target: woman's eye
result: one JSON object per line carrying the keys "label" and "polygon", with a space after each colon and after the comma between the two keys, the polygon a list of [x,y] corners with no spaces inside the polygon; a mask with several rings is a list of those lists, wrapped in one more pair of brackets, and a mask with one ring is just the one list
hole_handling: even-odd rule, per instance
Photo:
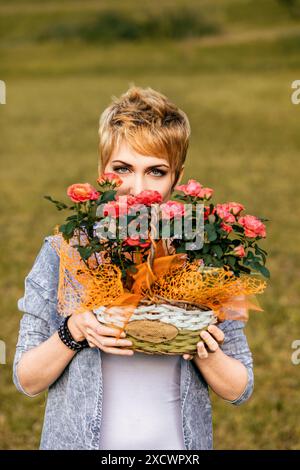
{"label": "woman's eye", "polygon": [[156,176],[164,176],[166,173],[162,170],[157,169],[153,169],[152,172],[159,172],[158,173],[158,174],[156,173],[155,177]]}
{"label": "woman's eye", "polygon": [[121,170],[125,170],[123,169],[128,170],[128,168],[126,167],[120,167],[112,169],[116,172],[119,172]]}
{"label": "woman's eye", "polygon": [[[154,171],[154,176],[163,176],[167,173],[165,171],[158,169],[155,168],[151,170],[152,174]],[[123,166],[125,167],[123,167],[119,167],[113,168],[113,172],[114,171],[118,173],[118,172],[122,174],[123,174],[127,171],[129,171],[128,167]],[[124,170],[126,171],[121,171]]]}

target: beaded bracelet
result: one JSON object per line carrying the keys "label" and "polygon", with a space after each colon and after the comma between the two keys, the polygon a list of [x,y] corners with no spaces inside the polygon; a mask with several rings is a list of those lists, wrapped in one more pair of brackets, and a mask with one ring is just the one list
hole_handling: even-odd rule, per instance
{"label": "beaded bracelet", "polygon": [[67,324],[68,320],[70,316],[67,316],[63,321],[59,327],[58,330],[58,334],[60,338],[65,345],[71,349],[75,351],[78,351],[84,348],[89,347],[89,345],[86,339],[82,341],[75,341],[75,340],[72,336]]}

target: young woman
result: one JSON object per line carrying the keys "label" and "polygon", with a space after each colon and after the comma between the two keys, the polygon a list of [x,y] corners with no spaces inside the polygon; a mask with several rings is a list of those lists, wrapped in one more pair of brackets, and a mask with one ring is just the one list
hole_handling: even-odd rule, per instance
{"label": "young woman", "polygon": [[[251,396],[254,386],[252,357],[243,329],[245,325],[242,321],[230,320],[209,327],[208,332],[202,332],[196,355],[150,355],[125,349],[131,344],[123,334],[117,341],[115,329],[100,325],[92,311],[68,317],[68,328],[79,349],[73,351],[59,338],[58,329],[62,320],[56,309],[59,268],[59,257],[51,244],[52,236],[47,236],[25,281],[25,295],[18,300],[18,309],[23,312],[13,366],[13,381],[18,390],[31,398],[47,390],[48,394],[40,449],[180,449],[197,450],[213,448],[211,407],[209,387],[224,400],[236,405],[242,404]],[[136,194],[144,190],[158,190],[166,201],[182,177],[190,135],[190,126],[186,114],[162,94],[150,88],[145,89],[133,86],[119,98],[115,98],[100,117],[100,172],[114,172],[124,180],[117,194]]]}

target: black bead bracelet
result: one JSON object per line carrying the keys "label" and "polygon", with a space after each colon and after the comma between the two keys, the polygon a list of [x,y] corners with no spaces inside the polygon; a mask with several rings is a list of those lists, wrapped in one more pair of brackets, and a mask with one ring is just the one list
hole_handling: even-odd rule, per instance
{"label": "black bead bracelet", "polygon": [[78,351],[84,348],[89,347],[89,345],[86,339],[82,341],[76,341],[72,336],[67,324],[68,320],[71,316],[67,316],[62,322],[58,330],[58,334],[62,342],[68,347],[74,351]]}

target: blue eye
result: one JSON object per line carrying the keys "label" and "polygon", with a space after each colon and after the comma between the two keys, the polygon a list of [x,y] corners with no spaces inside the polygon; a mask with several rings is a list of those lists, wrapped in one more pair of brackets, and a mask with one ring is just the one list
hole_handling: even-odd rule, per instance
{"label": "blue eye", "polygon": [[[122,167],[117,167],[113,168],[113,172],[114,171],[118,173],[124,174],[128,169],[129,172],[129,168],[124,166]],[[154,175],[155,176],[163,176],[167,173],[165,171],[155,168],[154,168],[150,171],[153,172],[159,172]],[[120,170],[125,170],[125,172],[124,172]]]}
{"label": "blue eye", "polygon": [[156,169],[151,170],[155,172],[156,170],[159,174],[156,176],[164,176],[166,173],[162,170]]}
{"label": "blue eye", "polygon": [[124,170],[122,169],[128,170],[128,168],[126,167],[119,167],[112,169],[117,172],[120,170]]}

